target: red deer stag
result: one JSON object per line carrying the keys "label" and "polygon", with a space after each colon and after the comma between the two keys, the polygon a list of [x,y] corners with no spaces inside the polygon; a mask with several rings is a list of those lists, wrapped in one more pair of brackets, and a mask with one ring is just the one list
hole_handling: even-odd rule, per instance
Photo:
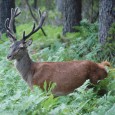
{"label": "red deer stag", "polygon": [[88,79],[92,82],[91,83],[95,84],[99,81],[97,80],[101,80],[107,77],[107,73],[104,67],[105,65],[109,66],[109,64],[108,62],[104,62],[100,64],[95,63],[90,61],[85,60],[81,61],[77,61],[61,62],[33,62],[30,58],[27,49],[27,48],[30,44],[31,46],[32,40],[27,40],[27,38],[28,38],[40,29],[41,29],[42,26],[46,16],[46,12],[42,13],[39,24],[36,28],[34,23],[34,25],[32,31],[27,35],[25,35],[25,30],[23,33],[23,38],[19,41],[17,41],[15,34],[14,36],[13,28],[14,18],[20,14],[20,11],[18,14],[18,9],[13,10],[12,8],[11,13],[11,20],[7,19],[5,25],[7,30],[7,34],[9,37],[12,44],[10,48],[10,52],[8,56],[6,57],[10,60],[16,60],[16,62],[15,64],[17,69],[25,81],[27,82],[31,89],[32,89],[33,85],[37,85],[41,87],[43,89],[44,82],[46,81],[48,85],[51,82],[57,83],[54,89],[52,91],[53,94],[58,96],[61,95],[65,95],[69,93],[75,91],[73,90],[79,87]]}

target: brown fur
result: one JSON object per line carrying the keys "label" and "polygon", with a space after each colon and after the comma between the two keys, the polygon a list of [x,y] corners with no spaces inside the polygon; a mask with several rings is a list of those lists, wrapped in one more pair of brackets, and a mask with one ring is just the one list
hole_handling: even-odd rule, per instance
{"label": "brown fur", "polygon": [[110,67],[111,66],[109,62],[107,61],[105,61],[100,64],[103,65],[105,68],[105,66],[109,66]]}
{"label": "brown fur", "polygon": [[56,86],[52,92],[56,95],[64,95],[69,93],[73,91],[74,91],[74,89],[79,87],[88,79],[90,79],[91,83],[96,84],[97,84],[98,80],[101,80],[107,77],[107,73],[104,67],[104,65],[109,65],[106,63],[96,64],[96,63],[89,61],[72,61],[68,62],[51,62],[33,63],[32,66],[32,71],[34,71],[32,77],[32,83],[33,85],[37,85],[41,87],[43,90],[43,85],[45,80],[47,83],[51,82],[55,82],[56,84]]}

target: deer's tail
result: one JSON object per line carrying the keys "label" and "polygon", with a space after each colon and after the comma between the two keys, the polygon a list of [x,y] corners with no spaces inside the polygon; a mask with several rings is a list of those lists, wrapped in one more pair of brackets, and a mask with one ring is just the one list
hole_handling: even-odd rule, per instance
{"label": "deer's tail", "polygon": [[110,67],[111,66],[110,62],[106,61],[104,61],[100,63],[101,65]]}

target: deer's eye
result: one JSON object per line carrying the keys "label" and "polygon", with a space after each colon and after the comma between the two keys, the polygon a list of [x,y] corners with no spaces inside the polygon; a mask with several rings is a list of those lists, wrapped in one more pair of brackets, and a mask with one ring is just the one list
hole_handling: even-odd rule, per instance
{"label": "deer's eye", "polygon": [[25,47],[20,47],[21,50],[25,49],[23,48]]}

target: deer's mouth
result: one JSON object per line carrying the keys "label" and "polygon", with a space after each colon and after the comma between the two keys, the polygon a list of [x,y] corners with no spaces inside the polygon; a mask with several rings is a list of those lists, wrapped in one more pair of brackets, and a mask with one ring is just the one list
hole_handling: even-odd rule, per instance
{"label": "deer's mouth", "polygon": [[9,60],[14,60],[14,56],[8,55],[7,58]]}

